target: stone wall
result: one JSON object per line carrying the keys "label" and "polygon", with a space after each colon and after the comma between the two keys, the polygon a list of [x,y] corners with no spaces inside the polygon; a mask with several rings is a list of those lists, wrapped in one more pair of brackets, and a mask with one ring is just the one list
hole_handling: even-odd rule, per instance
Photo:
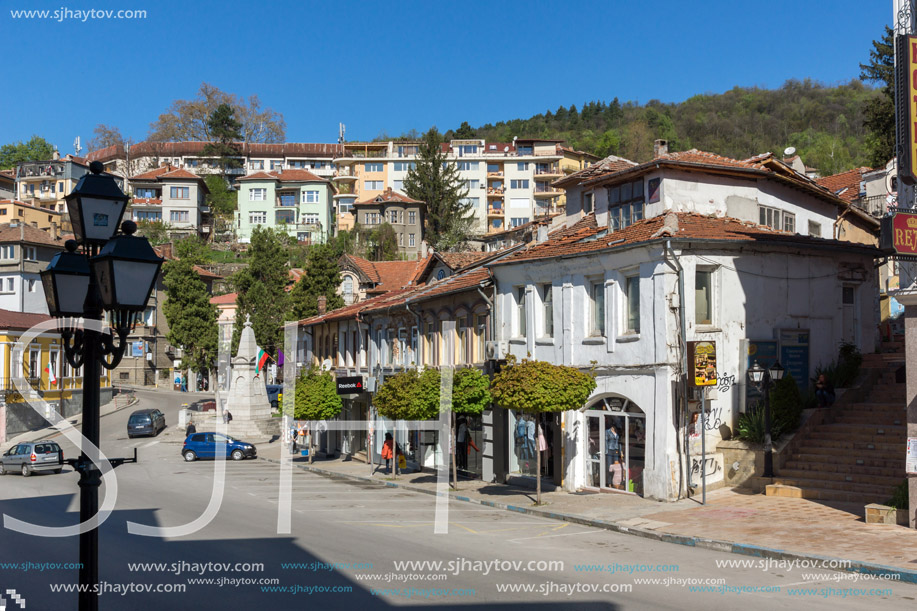
{"label": "stone wall", "polygon": [[[38,430],[51,425],[48,419],[51,413],[42,414],[38,413],[29,405],[25,403],[7,403],[6,408],[6,426],[5,431],[7,439],[26,432]],[[50,401],[49,404],[57,410],[63,418],[68,419],[81,413],[83,399],[81,390],[73,390],[71,398],[63,400],[62,409],[59,401]],[[112,401],[113,395],[113,388],[101,388],[100,393],[100,404],[104,405]],[[5,439],[0,439],[0,443],[5,442]]]}

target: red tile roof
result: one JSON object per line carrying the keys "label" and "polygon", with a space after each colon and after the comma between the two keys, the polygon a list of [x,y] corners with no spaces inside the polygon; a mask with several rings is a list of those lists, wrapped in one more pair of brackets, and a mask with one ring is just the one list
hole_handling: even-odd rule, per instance
{"label": "red tile roof", "polygon": [[355,202],[354,205],[372,205],[378,203],[387,202],[418,204],[425,203],[418,200],[416,200],[400,193],[394,191],[389,187],[381,194],[369,200]]}
{"label": "red tile roof", "polygon": [[437,253],[437,256],[454,271],[458,271],[469,267],[481,260],[487,258],[494,253],[475,251],[470,251],[468,252],[457,252]]}
{"label": "red tile roof", "polygon": [[863,174],[870,172],[872,168],[860,167],[837,174],[816,179],[816,183],[830,191],[845,201],[852,202],[858,198]]}
{"label": "red tile roof", "polygon": [[[297,157],[330,158],[345,156],[341,144],[313,143],[281,143],[277,144],[255,143],[235,143],[240,156],[267,157]],[[208,142],[189,141],[185,142],[142,142],[132,145],[130,151],[132,159],[144,156],[162,157],[169,156],[201,156]],[[98,160],[104,162],[126,157],[123,145],[114,145],[89,153],[86,158],[89,161]]]}
{"label": "red tile roof", "polygon": [[201,278],[206,279],[211,279],[215,280],[224,278],[224,276],[211,272],[198,265],[194,265],[193,268],[198,274]]}
{"label": "red tile roof", "polygon": [[131,182],[151,181],[164,182],[171,180],[195,180],[205,192],[210,193],[204,180],[199,176],[180,168],[177,168],[169,164],[165,165],[148,171],[130,178]]}
{"label": "red tile roof", "polygon": [[618,156],[610,155],[600,161],[574,173],[556,180],[552,184],[560,186],[571,184],[575,184],[589,179],[595,177],[626,170],[637,166],[637,163]]}
{"label": "red tile roof", "polygon": [[261,171],[245,176],[238,178],[237,181],[260,180],[277,180],[281,182],[329,182],[328,180],[317,176],[309,171],[301,169],[288,169],[281,172],[273,171]]}
{"label": "red tile roof", "polygon": [[24,243],[56,247],[63,250],[64,246],[64,239],[52,239],[50,233],[27,224],[21,223],[17,226],[12,226],[8,223],[0,225],[0,243]]}
{"label": "red tile roof", "polygon": [[421,260],[401,261],[381,261],[375,262],[351,255],[344,255],[343,259],[362,273],[374,286],[366,290],[368,294],[381,293],[399,289],[416,283],[419,276],[426,267],[429,261],[429,257]]}
{"label": "red tile roof", "polygon": [[45,314],[35,313],[26,313],[0,309],[0,329],[4,329],[27,330],[39,323],[52,320],[51,316]]}
{"label": "red tile roof", "polygon": [[220,305],[235,305],[237,300],[238,294],[234,292],[223,295],[213,297],[209,300],[211,304]]}
{"label": "red tile roof", "polygon": [[[820,247],[829,246],[876,256],[880,253],[875,247],[843,241],[817,238],[773,230],[768,227],[728,217],[707,216],[689,212],[671,213],[643,220],[621,230],[609,232],[594,226],[594,217],[591,223],[585,218],[561,235],[542,243],[533,245],[487,266],[567,256],[583,255],[595,252],[626,247],[647,242],[666,240],[709,240],[727,242],[757,242],[770,244],[789,244],[800,247]],[[677,230],[671,233],[656,233],[663,229],[668,217],[670,223],[677,219]]]}

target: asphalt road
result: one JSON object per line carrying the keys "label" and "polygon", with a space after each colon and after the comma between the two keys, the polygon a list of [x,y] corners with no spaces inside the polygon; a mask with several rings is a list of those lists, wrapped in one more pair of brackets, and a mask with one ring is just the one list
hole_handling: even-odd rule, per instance
{"label": "asphalt road", "polygon": [[[293,469],[289,506],[282,503],[280,465],[262,460],[184,463],[179,454],[180,444],[167,437],[128,440],[125,432],[131,408],[102,418],[102,448],[109,457],[126,456],[139,447],[140,463],[119,466],[116,506],[100,530],[101,609],[197,609],[215,604],[234,609],[249,605],[280,610],[316,605],[326,609],[369,609],[399,606],[464,608],[657,609],[914,609],[917,586],[886,581],[865,581],[847,573],[785,565],[764,566],[765,560],[691,548],[457,502],[449,504],[448,534],[434,534],[435,497],[370,484],[327,478]],[[77,571],[64,565],[78,561],[77,539],[36,537],[1,529],[0,534],[0,595],[13,588],[32,609],[76,609],[76,594],[52,590],[76,583]],[[68,468],[60,475],[7,476],[0,479],[0,509],[4,514],[46,526],[75,524],[78,513],[77,475]],[[173,528],[194,521],[206,511],[219,466],[226,466],[225,493],[213,519],[192,533],[178,536],[142,536],[128,533],[127,522]],[[172,426],[188,394],[140,392],[141,407],[160,406]],[[278,516],[290,508],[292,532],[278,534]],[[64,440],[65,455],[74,457],[77,451]],[[441,563],[395,566],[402,561]]]}

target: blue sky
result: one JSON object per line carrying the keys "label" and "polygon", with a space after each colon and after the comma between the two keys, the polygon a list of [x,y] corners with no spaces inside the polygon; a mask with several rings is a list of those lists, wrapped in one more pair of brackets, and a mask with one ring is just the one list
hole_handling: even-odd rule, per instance
{"label": "blue sky", "polygon": [[[468,120],[472,126],[531,115],[590,100],[681,101],[697,93],[719,93],[737,86],[778,87],[788,79],[812,78],[830,85],[855,78],[884,25],[891,22],[892,0],[831,0],[759,3],[712,0],[690,3],[682,0],[571,2],[533,0],[447,1],[278,1],[64,0],[46,1],[0,0],[0,34],[7,52],[5,85],[0,100],[0,144],[42,135],[68,153],[76,136],[87,142],[96,123],[116,124],[125,136],[143,140],[152,121],[176,99],[191,99],[204,81],[241,96],[258,95],[263,104],[285,115],[288,141],[334,142],[339,121],[347,124],[347,140],[369,140],[384,131],[393,136],[414,128],[422,131],[435,124],[444,131]],[[146,20],[13,20],[10,9],[62,9],[144,9]]]}

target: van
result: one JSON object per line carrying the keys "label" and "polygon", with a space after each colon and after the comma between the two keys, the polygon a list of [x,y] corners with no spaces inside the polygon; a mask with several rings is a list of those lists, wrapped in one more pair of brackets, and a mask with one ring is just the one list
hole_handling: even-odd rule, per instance
{"label": "van", "polygon": [[50,471],[56,474],[62,473],[63,453],[59,445],[54,441],[46,441],[24,442],[9,448],[0,458],[0,475],[19,471],[24,477],[30,476],[33,472]]}

